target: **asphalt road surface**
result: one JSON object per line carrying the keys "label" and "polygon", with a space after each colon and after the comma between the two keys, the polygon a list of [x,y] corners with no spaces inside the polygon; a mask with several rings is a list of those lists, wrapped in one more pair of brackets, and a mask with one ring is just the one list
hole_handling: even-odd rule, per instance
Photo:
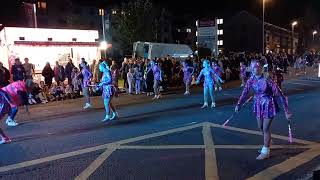
{"label": "asphalt road surface", "polygon": [[[170,94],[157,101],[152,101],[150,97],[140,96],[126,96],[113,99],[118,105],[120,118],[111,122],[103,123],[104,112],[101,103],[94,109],[87,111],[81,109],[81,101],[67,101],[31,107],[31,118],[23,121],[21,125],[13,128],[5,127],[4,122],[0,125],[14,139],[11,144],[1,145],[0,150],[1,155],[0,164],[0,179],[24,180],[51,179],[63,180],[76,179],[141,180],[202,180],[225,179],[311,179],[313,171],[320,169],[320,110],[320,79],[305,77],[287,81],[284,84],[284,91],[289,97],[289,103],[290,109],[293,113],[292,124],[294,143],[290,144],[287,140],[288,131],[287,124],[283,111],[279,113],[272,124],[273,142],[270,159],[261,161],[255,159],[261,146],[262,136],[258,130],[254,116],[251,112],[252,102],[242,109],[230,122],[226,128],[221,126],[226,119],[232,115],[235,103],[240,93],[240,88],[229,89],[217,93],[217,108],[200,109],[203,97],[201,93],[197,91],[188,97],[180,94]],[[67,109],[79,109],[76,113],[68,113]],[[53,112],[57,115],[39,116]],[[95,102],[101,101],[98,97]]]}

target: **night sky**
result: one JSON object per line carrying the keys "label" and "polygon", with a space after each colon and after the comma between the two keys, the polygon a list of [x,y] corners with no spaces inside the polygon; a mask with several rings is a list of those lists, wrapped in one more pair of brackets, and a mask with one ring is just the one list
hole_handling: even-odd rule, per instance
{"label": "night sky", "polygon": [[[186,0],[152,0],[159,7],[164,7],[171,11],[175,16],[186,15],[191,15],[195,18],[208,18],[218,16],[232,15],[242,10],[245,10],[259,17],[262,17],[262,0],[198,0],[194,1]],[[302,17],[308,14],[307,17],[313,16],[312,17],[319,25],[320,13],[320,0],[266,0],[266,21],[276,25],[278,25],[289,28],[291,20]],[[14,4],[18,1],[23,1],[21,0],[1,0],[0,13],[0,22],[11,21],[15,20],[18,10]],[[109,7],[114,5],[129,1],[130,0],[76,0],[81,3],[95,5],[99,6],[108,5]]]}

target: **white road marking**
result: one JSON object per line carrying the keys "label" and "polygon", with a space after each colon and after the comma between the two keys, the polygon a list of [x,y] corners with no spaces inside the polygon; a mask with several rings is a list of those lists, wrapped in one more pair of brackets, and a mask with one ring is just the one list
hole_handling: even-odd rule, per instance
{"label": "white road marking", "polygon": [[[220,128],[222,128],[234,131],[241,132],[249,134],[260,135],[262,136],[262,133],[260,131],[256,131],[247,129],[245,129],[234,127],[227,126],[225,127],[221,125],[209,122],[211,123],[209,124],[213,127]],[[313,144],[317,144],[314,142],[309,141],[293,138],[293,141],[298,143],[310,145]],[[289,137],[274,134],[272,134],[272,138],[280,139],[282,140],[286,140],[287,142],[288,138]]]}
{"label": "white road marking", "polygon": [[122,145],[117,148],[118,149],[135,149],[148,150],[148,149],[152,150],[157,149],[155,150],[166,149],[204,149],[205,147],[205,145],[167,145],[153,146],[155,145],[150,146],[146,145],[147,146],[134,146]]}
{"label": "white road marking", "polygon": [[316,86],[304,83],[291,82],[286,82],[289,84],[300,85],[307,86],[314,87]]}
{"label": "white road marking", "polygon": [[117,148],[109,148],[104,152],[94,161],[78,176],[74,179],[77,180],[86,180],[101,166],[104,162],[116,149]]}
{"label": "white road marking", "polygon": [[215,150],[215,146],[213,142],[210,124],[206,123],[203,127],[203,129],[202,131],[205,148],[205,172],[206,180],[218,180],[219,178],[218,172],[216,155]]}
{"label": "white road marking", "polygon": [[119,145],[137,141],[155,137],[157,137],[177,132],[188,130],[199,127],[202,127],[203,123],[198,123],[200,124],[195,124],[190,126],[182,127],[178,128],[150,134],[145,135],[118,141],[117,142],[109,143],[89,148],[87,148],[79,150],[66,153],[59,154],[42,158],[37,159],[23,162],[5,166],[0,167],[0,173],[9,171],[21,168],[23,168],[48,162],[66,158],[75,156],[95,151],[114,147]]}
{"label": "white road marking", "polygon": [[285,161],[281,163],[274,166],[268,168],[262,171],[250,178],[247,179],[249,180],[268,180],[273,179],[279,176],[296,168],[299,166],[308,162],[320,155],[320,150],[318,149],[311,149],[299,154],[296,156],[292,157]]}

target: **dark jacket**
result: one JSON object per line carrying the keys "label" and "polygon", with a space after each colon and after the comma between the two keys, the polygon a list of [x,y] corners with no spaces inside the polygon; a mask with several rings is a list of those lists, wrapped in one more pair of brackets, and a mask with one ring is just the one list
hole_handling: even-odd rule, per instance
{"label": "dark jacket", "polygon": [[15,65],[12,65],[11,75],[12,73],[13,75],[13,81],[15,81],[24,80],[25,78],[25,70],[23,66],[21,64],[19,65],[13,64]]}
{"label": "dark jacket", "polygon": [[4,67],[3,66],[3,70],[0,70],[0,87],[3,87],[9,84],[10,82],[9,83],[10,78],[10,74],[9,70]]}

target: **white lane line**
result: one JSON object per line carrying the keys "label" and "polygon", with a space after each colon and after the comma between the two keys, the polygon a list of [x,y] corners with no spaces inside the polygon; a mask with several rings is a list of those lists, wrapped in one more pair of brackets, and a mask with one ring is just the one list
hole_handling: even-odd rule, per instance
{"label": "white lane line", "polygon": [[161,149],[204,149],[205,147],[205,145],[170,145],[150,146],[146,145],[148,146],[132,146],[122,145],[117,148],[118,149],[137,149],[148,150],[148,149],[152,150],[156,149],[154,150]]}
{"label": "white lane line", "polygon": [[320,153],[319,149],[310,149],[296,156],[292,157],[285,161],[281,163],[268,168],[260,172],[252,177],[248,178],[248,180],[268,180],[273,179],[296,168],[299,166],[308,162],[320,155]]}
{"label": "white lane line", "polygon": [[[262,136],[262,133],[260,131],[256,131],[252,130],[239,128],[227,126],[225,127],[221,125],[209,122],[211,123],[209,124],[213,127],[226,129],[234,131],[241,132],[249,134],[260,135]],[[293,138],[293,142],[302,143],[300,144],[305,144],[310,145],[317,144],[319,143],[304,140]],[[286,140],[287,142],[288,138],[288,137],[275,134],[272,134],[272,138],[280,139],[282,140]]]}
{"label": "white lane line", "polygon": [[109,148],[112,148],[119,145],[137,141],[146,139],[156,137],[162,136],[177,132],[188,130],[199,127],[202,127],[203,123],[198,123],[200,124],[195,124],[190,126],[182,127],[178,128],[155,133],[151,134],[144,135],[128,139],[121,140],[116,142],[110,143],[105,144],[93,147],[83,149],[66,153],[59,154],[42,158],[37,159],[23,162],[5,166],[0,167],[0,173],[9,171],[21,168],[23,168],[43,163],[57,160],[66,158],[83,154]]}
{"label": "white lane line", "polygon": [[23,162],[6,166],[4,166],[0,167],[0,173],[9,171],[21,168],[23,168],[39,164],[43,163],[57,160],[66,158],[83,154],[93,152],[98,150],[105,149],[110,145],[108,144],[104,144],[106,145],[102,145],[84,149],[79,150],[66,153],[60,154],[55,155],[37,159]]}
{"label": "white lane line", "polygon": [[301,81],[313,83],[316,82],[316,83],[320,83],[320,80],[315,80],[301,79],[297,79],[297,81]]}
{"label": "white lane line", "polygon": [[75,178],[75,180],[86,180],[100,167],[103,163],[116,149],[117,148],[112,148],[108,149],[104,152],[94,161],[82,172],[81,173],[80,175]]}
{"label": "white lane line", "polygon": [[304,83],[291,82],[287,82],[287,84],[301,85],[306,86],[314,87],[316,86]]}
{"label": "white lane line", "polygon": [[[320,151],[320,145],[273,145],[269,148],[274,149],[303,149],[318,148]],[[259,149],[264,145],[215,145],[215,149]]]}
{"label": "white lane line", "polygon": [[[136,145],[138,146],[132,145],[122,145],[116,148],[119,149],[136,149],[147,150],[166,149],[203,149],[207,146],[203,145],[149,145],[144,146],[142,145]],[[269,148],[274,149],[305,149],[318,148],[320,151],[320,145],[273,145]],[[264,145],[216,145],[215,143],[214,148],[217,149],[259,149]]]}
{"label": "white lane line", "polygon": [[217,166],[217,162],[215,150],[215,146],[213,142],[210,124],[206,123],[205,124],[203,127],[203,130],[202,130],[205,148],[205,172],[206,180],[219,180],[218,170]]}

